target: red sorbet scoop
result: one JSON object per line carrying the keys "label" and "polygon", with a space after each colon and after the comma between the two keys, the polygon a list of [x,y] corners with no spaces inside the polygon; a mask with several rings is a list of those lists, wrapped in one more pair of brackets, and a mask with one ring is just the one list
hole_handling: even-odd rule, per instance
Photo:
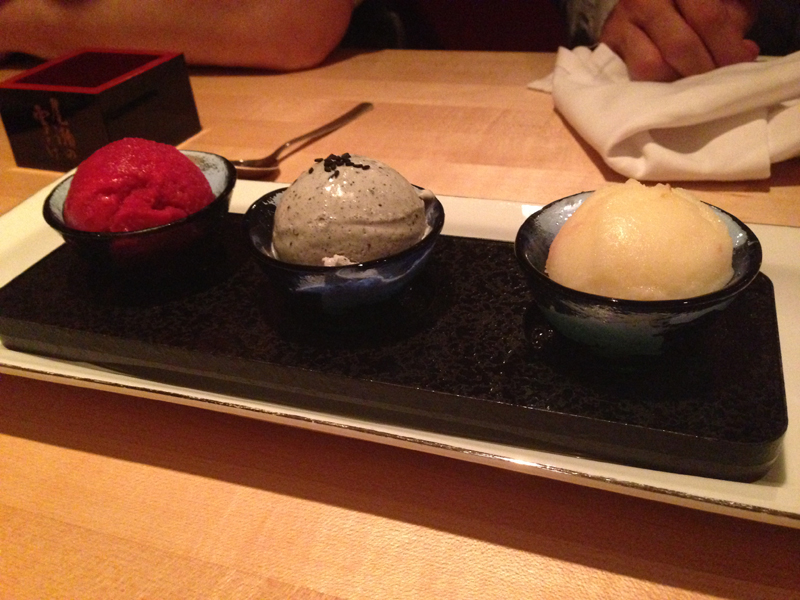
{"label": "red sorbet scoop", "polygon": [[198,211],[213,201],[214,195],[204,174],[193,162],[173,146],[137,138],[126,138],[103,146],[78,166],[65,201],[64,218],[67,225],[76,229],[95,232],[124,232],[140,230],[176,221]]}

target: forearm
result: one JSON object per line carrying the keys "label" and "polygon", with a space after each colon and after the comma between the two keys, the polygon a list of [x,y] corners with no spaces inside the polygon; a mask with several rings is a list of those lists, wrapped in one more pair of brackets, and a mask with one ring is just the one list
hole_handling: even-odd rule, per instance
{"label": "forearm", "polygon": [[156,50],[183,52],[189,63],[256,67],[285,70],[309,67],[319,63],[336,47],[347,29],[354,0],[317,0],[311,10],[309,0],[170,0],[141,0],[137,2],[110,0],[59,1],[55,0],[7,0],[0,4],[0,51],[18,51],[49,58],[83,47],[146,48]]}

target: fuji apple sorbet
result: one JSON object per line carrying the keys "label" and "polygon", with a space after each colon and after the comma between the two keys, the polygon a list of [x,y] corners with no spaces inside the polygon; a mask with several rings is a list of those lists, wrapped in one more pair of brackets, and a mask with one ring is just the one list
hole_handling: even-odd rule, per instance
{"label": "fuji apple sorbet", "polygon": [[635,300],[663,300],[688,298],[713,292],[723,288],[733,275],[733,242],[725,224],[712,209],[685,190],[662,184],[649,187],[634,180],[621,184],[613,184],[598,190],[586,199],[562,227],[551,245],[545,269],[550,278],[566,287],[602,296]]}

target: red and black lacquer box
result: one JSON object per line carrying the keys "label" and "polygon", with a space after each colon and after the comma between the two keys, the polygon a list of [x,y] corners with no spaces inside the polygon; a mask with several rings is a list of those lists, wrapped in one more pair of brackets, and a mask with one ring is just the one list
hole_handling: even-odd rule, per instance
{"label": "red and black lacquer box", "polygon": [[163,53],[127,50],[103,50],[85,49],[45,63],[0,83],[0,113],[18,166],[63,171],[73,168],[99,148],[110,142],[126,137],[139,137],[175,145],[200,131],[201,127],[183,55],[179,53]]}

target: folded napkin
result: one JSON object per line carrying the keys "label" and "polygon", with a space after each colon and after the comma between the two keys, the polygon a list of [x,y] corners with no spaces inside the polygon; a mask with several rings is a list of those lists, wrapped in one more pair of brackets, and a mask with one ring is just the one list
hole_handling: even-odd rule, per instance
{"label": "folded napkin", "polygon": [[546,78],[532,82],[530,88],[553,93],[555,107],[586,141],[596,149],[611,168],[623,175],[641,180],[712,180],[725,181],[769,178],[771,164],[800,155],[800,52],[783,57],[729,66],[669,83],[630,81],[625,63],[609,48],[602,43],[593,50],[585,47],[559,50],[554,72]]}

